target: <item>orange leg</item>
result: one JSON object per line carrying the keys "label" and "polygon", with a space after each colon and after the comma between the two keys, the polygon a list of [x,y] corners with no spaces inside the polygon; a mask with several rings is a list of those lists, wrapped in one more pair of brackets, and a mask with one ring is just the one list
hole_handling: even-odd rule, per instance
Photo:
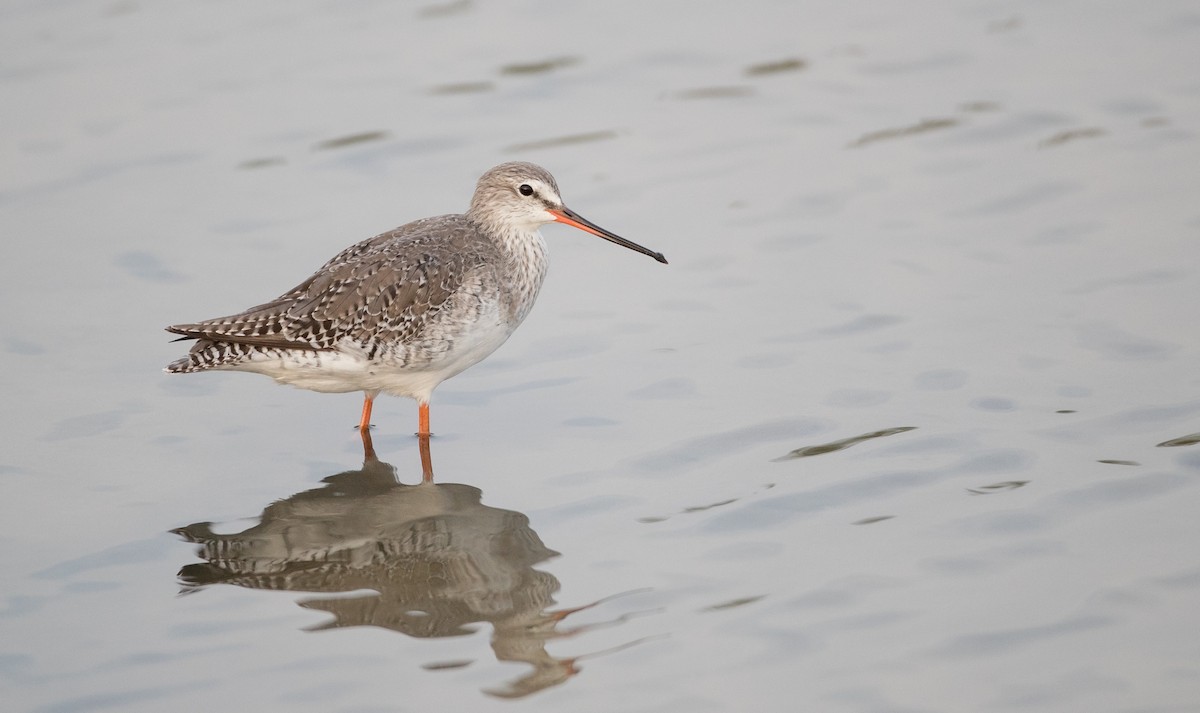
{"label": "orange leg", "polygon": [[361,434],[367,434],[369,430],[374,397],[369,393],[364,393],[364,402],[359,427]]}
{"label": "orange leg", "polygon": [[430,423],[429,406],[428,402],[419,402],[419,429],[417,435],[420,436],[427,436],[431,435],[429,421]]}

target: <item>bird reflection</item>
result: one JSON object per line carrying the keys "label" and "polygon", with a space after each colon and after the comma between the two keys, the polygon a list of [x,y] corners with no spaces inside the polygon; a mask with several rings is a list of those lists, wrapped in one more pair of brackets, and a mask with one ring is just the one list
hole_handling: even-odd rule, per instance
{"label": "bird reflection", "polygon": [[485,691],[498,697],[517,698],[561,683],[577,673],[577,658],[554,658],[546,650],[547,641],[594,628],[597,624],[566,630],[559,626],[567,616],[586,607],[552,611],[553,595],[561,586],[555,577],[533,566],[559,554],[545,546],[522,513],[482,505],[480,489],[456,483],[434,483],[427,435],[421,442],[422,482],[411,486],[399,483],[395,467],[376,458],[369,434],[364,434],[363,468],[326,477],[324,487],[296,494],[265,507],[259,524],[236,534],[214,534],[210,523],[199,523],[172,530],[187,540],[201,545],[199,555],[205,562],[185,565],[178,574],[186,594],[220,582],[248,588],[332,593],[374,589],[376,595],[311,599],[298,602],[304,608],[328,612],[333,618],[312,630],[374,625],[422,639],[471,634],[473,623],[486,622],[493,626],[491,645],[497,660],[528,663],[534,669],[503,687]]}

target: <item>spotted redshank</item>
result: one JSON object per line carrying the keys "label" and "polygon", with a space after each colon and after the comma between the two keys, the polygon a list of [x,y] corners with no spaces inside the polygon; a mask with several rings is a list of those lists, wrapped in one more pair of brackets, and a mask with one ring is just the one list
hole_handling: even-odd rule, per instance
{"label": "spotted redshank", "polygon": [[547,271],[547,249],[538,228],[553,221],[569,225],[667,263],[663,255],[611,233],[565,207],[552,174],[532,163],[512,162],[493,167],[480,178],[467,213],[418,220],[346,248],[299,285],[271,301],[230,316],[168,327],[168,331],[196,340],[188,354],[165,367],[171,374],[226,369],[264,374],[281,383],[321,392],[365,392],[359,430],[368,433],[374,398],[381,392],[415,399],[419,405],[419,434],[429,435],[429,400],[436,386],[490,355],[510,336],[532,308]]}

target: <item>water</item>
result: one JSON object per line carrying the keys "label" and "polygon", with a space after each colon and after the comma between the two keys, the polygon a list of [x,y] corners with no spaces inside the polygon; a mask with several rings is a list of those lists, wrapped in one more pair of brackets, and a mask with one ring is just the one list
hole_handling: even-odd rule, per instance
{"label": "water", "polygon": [[[8,2],[0,26],[0,205],[5,449],[0,461],[0,679],[6,711],[465,710],[1200,711],[1198,479],[1200,236],[1196,165],[1200,165],[1200,16],[1192,2],[904,2],[868,7],[766,0],[698,11],[686,3],[265,3]],[[238,310],[284,291],[345,245],[420,216],[462,211],[479,172],[511,159],[535,160],[555,172],[569,205],[602,225],[668,255],[667,267],[571,230],[547,228],[554,267],[532,317],[495,356],[439,388],[433,407],[435,485],[420,485],[414,404],[390,398],[375,405],[377,462],[362,463],[357,395],[312,395],[243,373],[169,378],[159,369],[183,351],[160,327]]]}

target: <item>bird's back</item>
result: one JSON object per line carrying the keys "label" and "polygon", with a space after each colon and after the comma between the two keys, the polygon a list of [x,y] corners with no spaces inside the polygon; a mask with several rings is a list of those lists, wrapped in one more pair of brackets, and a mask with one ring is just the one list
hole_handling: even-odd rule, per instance
{"label": "bird's back", "polygon": [[273,300],[229,316],[167,327],[169,331],[197,340],[188,355],[168,365],[167,371],[181,373],[218,368],[260,371],[249,363],[264,356],[294,355],[348,350],[369,361],[382,357],[403,363],[434,359],[445,346],[447,318],[463,327],[485,311],[472,307],[472,303],[504,307],[504,285],[511,261],[499,244],[482,233],[465,215],[449,215],[419,220],[348,247],[329,260],[308,279]]}

